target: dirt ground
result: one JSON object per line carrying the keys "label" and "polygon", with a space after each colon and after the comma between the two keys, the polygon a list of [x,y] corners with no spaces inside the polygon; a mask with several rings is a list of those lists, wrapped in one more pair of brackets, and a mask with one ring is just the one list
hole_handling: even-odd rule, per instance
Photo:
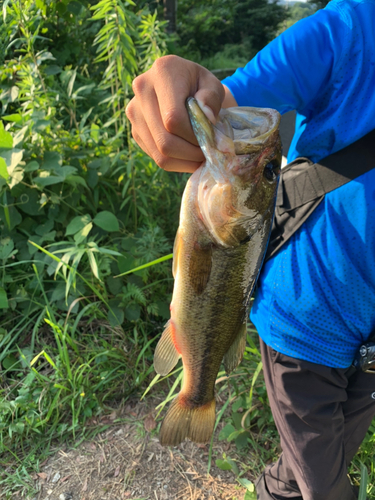
{"label": "dirt ground", "polygon": [[[224,451],[232,458],[235,457],[235,451],[229,443],[218,441],[217,437],[221,427],[217,429],[214,442],[212,466],[208,476],[207,469],[209,453],[209,445],[197,445],[187,441],[175,448],[163,447],[159,444],[155,429],[156,424],[154,418],[155,401],[146,403],[137,401],[127,405],[120,415],[115,414],[102,418],[100,422],[93,420],[92,425],[108,424],[109,428],[90,441],[84,442],[75,448],[60,449],[44,463],[40,473],[34,477],[38,493],[32,500],[164,500],[244,500],[245,489],[237,483],[233,472],[220,470],[215,464],[215,458],[221,458]],[[126,423],[115,423],[119,417],[126,420]]]}

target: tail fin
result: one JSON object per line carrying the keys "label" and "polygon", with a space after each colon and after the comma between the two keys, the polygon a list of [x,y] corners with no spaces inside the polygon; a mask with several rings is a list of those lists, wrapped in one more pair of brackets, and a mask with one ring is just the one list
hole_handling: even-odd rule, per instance
{"label": "tail fin", "polygon": [[206,443],[210,441],[213,432],[215,421],[215,410],[216,404],[215,399],[204,405],[196,408],[190,408],[184,401],[185,397],[180,393],[174,400],[162,424],[160,435],[160,443],[163,445],[176,446],[187,438],[197,443]]}

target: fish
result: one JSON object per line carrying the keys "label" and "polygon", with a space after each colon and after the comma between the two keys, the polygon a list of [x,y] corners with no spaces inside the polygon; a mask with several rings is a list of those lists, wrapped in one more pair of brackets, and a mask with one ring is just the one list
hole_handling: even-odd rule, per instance
{"label": "fish", "polygon": [[263,262],[272,226],[282,154],[279,132],[280,115],[276,110],[265,108],[237,107],[221,110],[217,124],[213,125],[194,98],[187,98],[186,105],[194,132],[206,160],[189,178],[182,197],[179,225],[174,244],[172,269],[174,284],[169,320],[156,347],[154,358],[154,370],[163,377],[173,369],[181,357],[183,366],[183,380],[182,389],[173,401],[161,425],[159,440],[162,445],[176,446],[187,438],[196,443],[210,442],[215,422],[215,382],[222,362],[228,375],[241,361],[246,345],[246,324],[251,296]]}

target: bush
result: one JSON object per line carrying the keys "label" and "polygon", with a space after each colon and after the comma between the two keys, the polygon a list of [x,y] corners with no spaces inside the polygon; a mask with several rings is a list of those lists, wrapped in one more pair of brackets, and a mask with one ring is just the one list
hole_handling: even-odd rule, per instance
{"label": "bush", "polygon": [[146,9],[141,10],[131,1],[103,0],[92,7],[90,2],[14,0],[3,4],[4,17],[0,22],[1,57],[0,96],[1,109],[0,124],[0,371],[0,451],[10,450],[4,461],[8,466],[0,475],[0,485],[16,476],[10,456],[26,457],[36,435],[40,451],[45,449],[45,441],[57,436],[66,438],[77,432],[83,433],[90,418],[103,410],[109,399],[114,402],[127,397],[143,382],[152,369],[151,346],[168,317],[172,280],[168,261],[125,276],[113,277],[171,253],[184,181],[180,174],[165,174],[133,143],[124,109],[132,96],[131,83],[136,74],[146,70],[156,58],[165,53],[167,39],[160,21]]}

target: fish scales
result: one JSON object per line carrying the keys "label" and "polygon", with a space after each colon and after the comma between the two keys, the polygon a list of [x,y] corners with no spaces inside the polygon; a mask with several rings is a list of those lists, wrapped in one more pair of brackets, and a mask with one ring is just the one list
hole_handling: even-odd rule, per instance
{"label": "fish scales", "polygon": [[184,374],[182,390],[172,403],[161,427],[160,440],[163,445],[175,445],[187,438],[197,442],[208,442],[212,435],[215,419],[215,381],[222,361],[228,374],[242,359],[246,341],[246,321],[250,299],[264,258],[272,223],[281,158],[281,145],[278,131],[279,115],[275,110],[251,108],[234,108],[222,111],[218,125],[214,128],[192,97],[186,102],[194,131],[207,160],[191,177],[186,186],[181,204],[180,223],[174,246],[173,271],[175,281],[171,306],[171,317],[155,351],[154,366],[158,373],[166,375],[182,356]]}

